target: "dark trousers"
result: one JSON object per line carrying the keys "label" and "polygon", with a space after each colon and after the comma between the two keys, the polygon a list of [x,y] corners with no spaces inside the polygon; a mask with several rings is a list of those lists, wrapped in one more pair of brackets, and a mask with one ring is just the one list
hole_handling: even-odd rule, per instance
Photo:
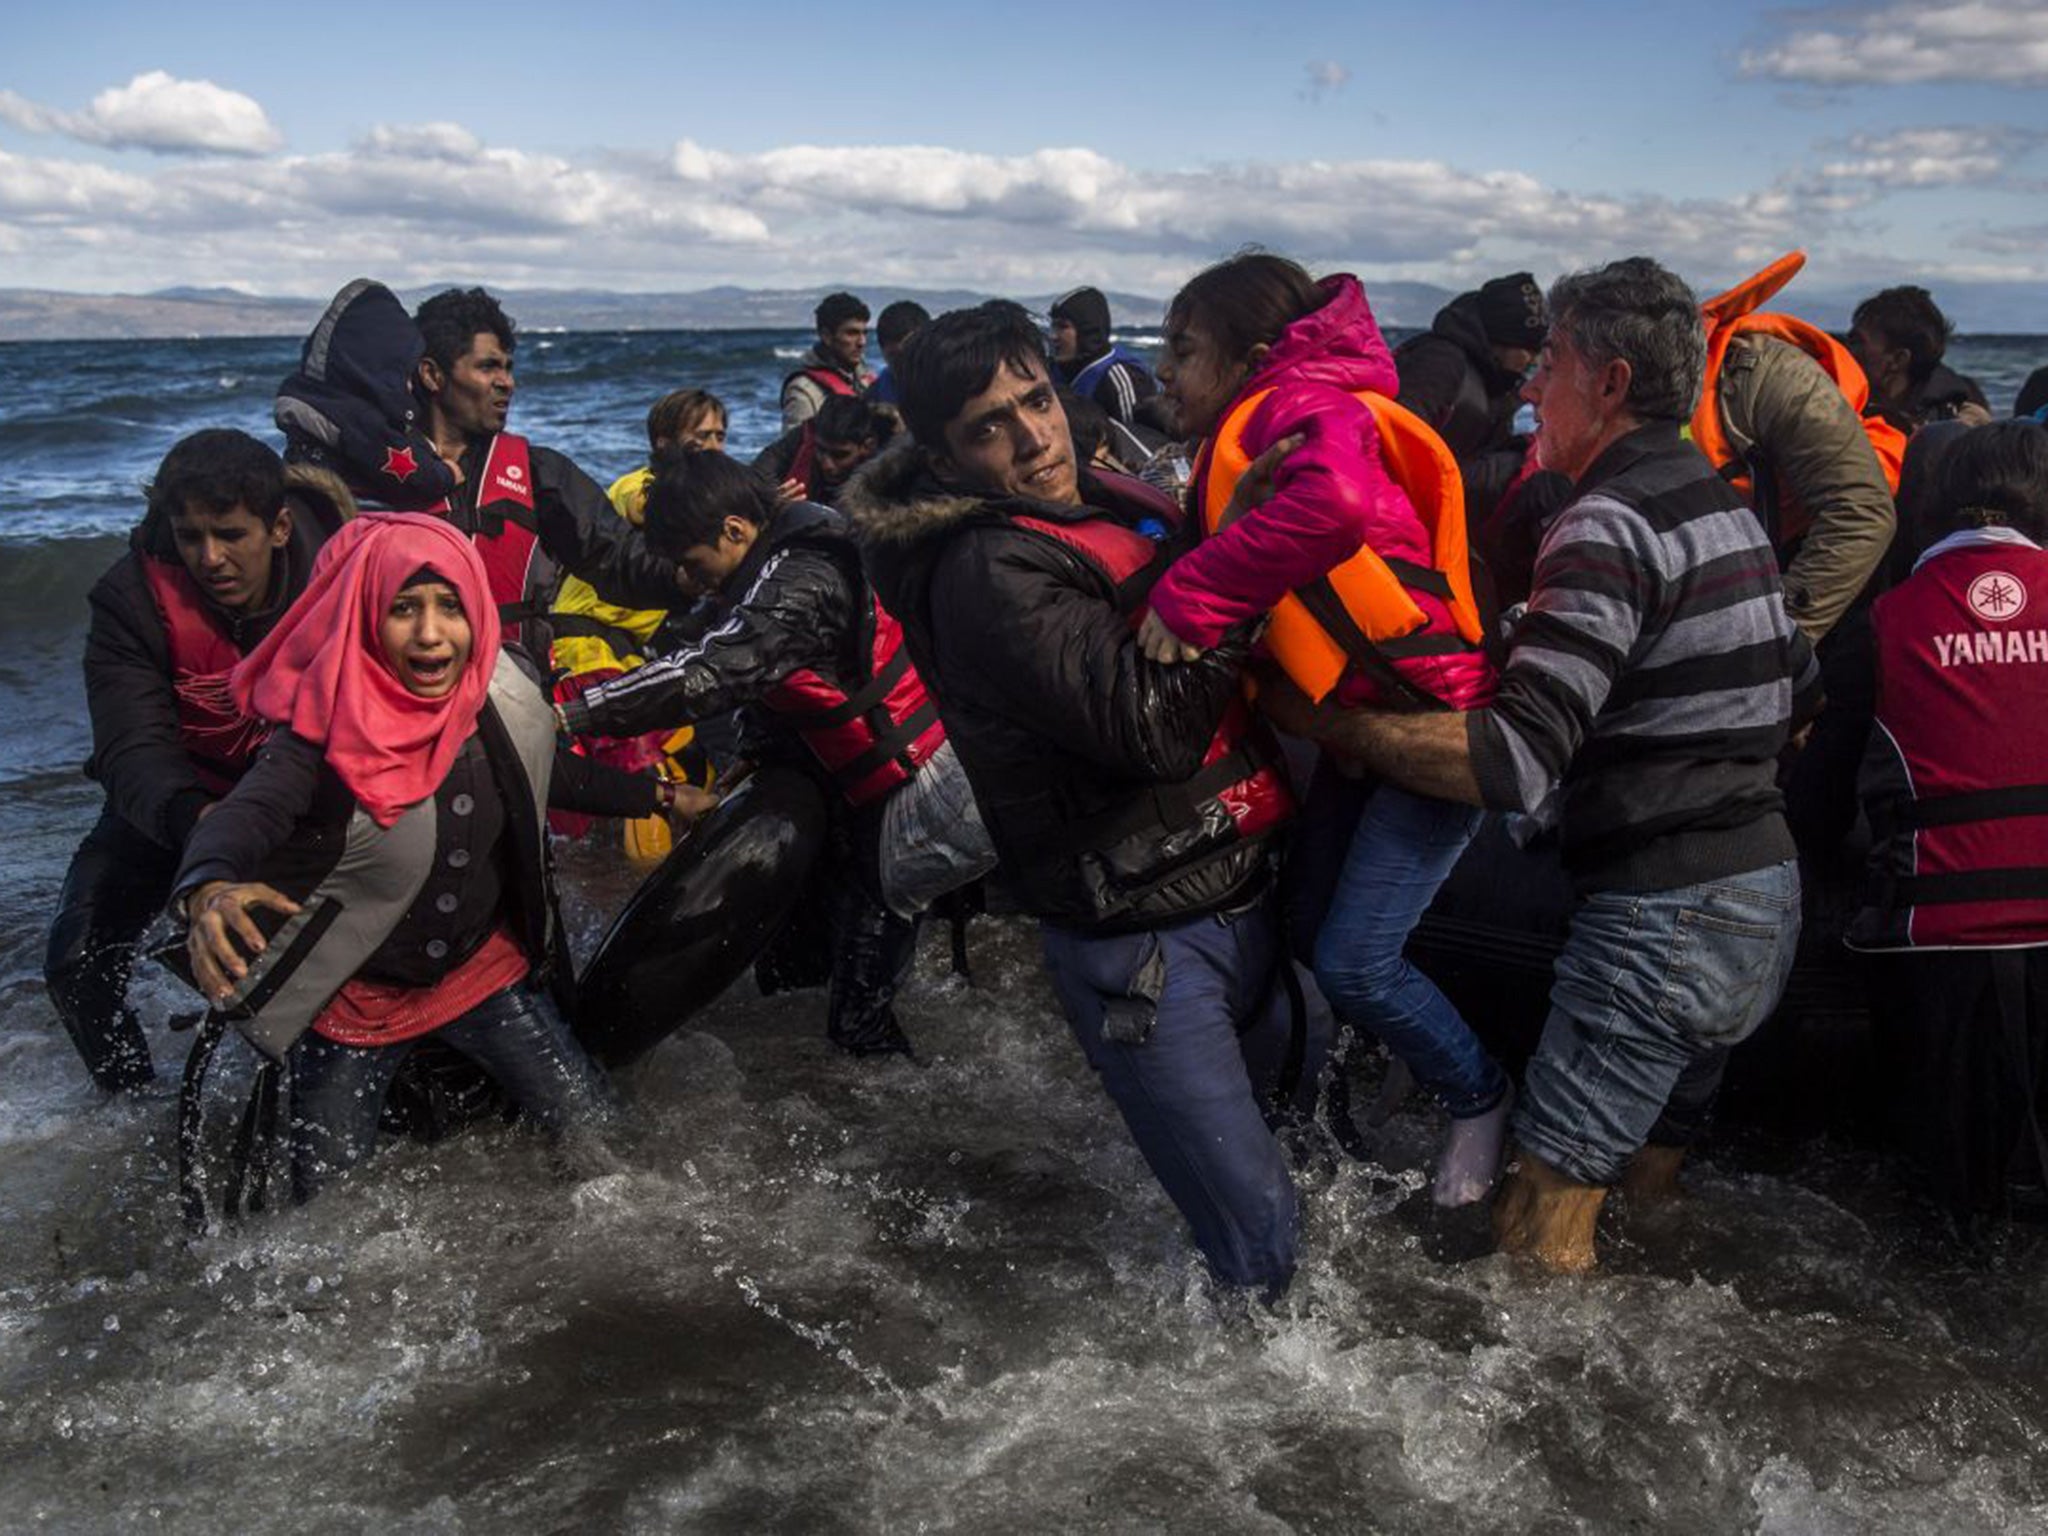
{"label": "dark trousers", "polygon": [[431,1039],[480,1065],[543,1132],[557,1136],[575,1120],[602,1115],[610,1102],[604,1078],[574,1038],[550,995],[523,984],[502,990],[429,1035],[385,1046],[351,1046],[308,1031],[291,1049],[290,1129],[294,1196],[304,1202],[330,1179],[360,1163],[373,1152],[385,1098],[397,1073],[416,1046]]}
{"label": "dark trousers", "polygon": [[1268,1124],[1267,1111],[1298,1110],[1311,1095],[1328,1042],[1297,1042],[1278,968],[1284,958],[1273,901],[1264,899],[1244,912],[1203,917],[1174,927],[1124,936],[1094,937],[1047,925],[1042,930],[1048,969],[1071,1027],[1156,1177],[1186,1219],[1213,1273],[1221,1282],[1278,1295],[1286,1289],[1296,1266],[1298,1208],[1287,1159]]}
{"label": "dark trousers", "polygon": [[1872,1018],[1886,1141],[1924,1171],[1937,1198],[1958,1214],[2000,1212],[2017,1188],[2048,1186],[2048,946],[2022,950],[1958,950],[1872,955]]}
{"label": "dark trousers", "polygon": [[108,808],[83,840],[69,867],[48,938],[44,966],[48,995],[58,1016],[94,1080],[103,1090],[118,1091],[148,1083],[155,1074],[140,1022],[125,1000],[138,940],[167,903],[179,855],[159,845]]}
{"label": "dark trousers", "polygon": [[1815,648],[1827,700],[1808,741],[1792,763],[1784,784],[1787,824],[1802,856],[1826,864],[1837,857],[1856,820],[1859,804],[1857,789],[1858,777],[1874,720],[1876,653],[1869,601],[1858,601]]}

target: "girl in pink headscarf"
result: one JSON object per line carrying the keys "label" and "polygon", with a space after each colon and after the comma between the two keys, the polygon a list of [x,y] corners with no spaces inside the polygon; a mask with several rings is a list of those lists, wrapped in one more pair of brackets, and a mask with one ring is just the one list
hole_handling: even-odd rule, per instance
{"label": "girl in pink headscarf", "polygon": [[525,659],[501,647],[499,618],[473,543],[437,516],[372,513],[352,522],[325,545],[304,595],[229,678],[235,704],[274,731],[259,761],[193,832],[175,883],[174,908],[189,919],[188,951],[200,989],[263,1052],[291,1063],[293,1188],[300,1199],[371,1152],[385,1092],[413,1042],[431,1033],[480,1064],[549,1132],[604,1103],[603,1081],[564,1023],[570,965],[559,941],[544,839],[547,807],[638,818],[663,807],[694,813],[712,802],[701,791],[617,771],[558,749],[550,707]]}

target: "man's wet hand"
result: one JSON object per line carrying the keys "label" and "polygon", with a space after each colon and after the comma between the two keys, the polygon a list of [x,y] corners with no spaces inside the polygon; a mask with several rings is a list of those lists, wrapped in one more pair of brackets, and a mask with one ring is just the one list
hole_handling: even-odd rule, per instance
{"label": "man's wet hand", "polygon": [[300,912],[299,904],[267,884],[213,881],[199,887],[187,903],[189,922],[187,945],[195,980],[204,996],[216,1002],[225,1000],[248,971],[249,959],[266,951],[268,942],[250,914],[261,908],[289,916]]}
{"label": "man's wet hand", "polygon": [[1218,531],[1227,527],[1239,517],[1265,503],[1275,493],[1277,472],[1286,459],[1305,442],[1305,435],[1297,433],[1283,438],[1256,457],[1239,477],[1218,523]]}

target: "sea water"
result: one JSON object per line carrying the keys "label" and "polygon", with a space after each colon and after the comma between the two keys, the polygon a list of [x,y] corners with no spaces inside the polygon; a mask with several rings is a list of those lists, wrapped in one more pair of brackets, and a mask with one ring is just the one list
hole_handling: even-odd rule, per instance
{"label": "sea water", "polygon": [[[1270,1312],[1219,1298],[1057,1015],[1025,923],[977,922],[970,985],[929,943],[900,1010],[923,1061],[852,1062],[826,1045],[819,992],[760,998],[743,982],[625,1074],[618,1129],[559,1153],[495,1124],[432,1145],[400,1141],[312,1205],[188,1235],[178,1216],[170,1094],[108,1102],[90,1089],[41,992],[42,938],[70,852],[97,812],[78,668],[86,587],[118,554],[148,472],[176,437],[206,424],[266,431],[271,392],[297,356],[289,342],[0,345],[0,1242],[0,1529],[71,1531],[1493,1531],[2038,1532],[2048,1528],[2048,1251],[2039,1228],[2015,1227],[1960,1247],[1865,1149],[1728,1130],[1702,1152],[1678,1210],[1611,1216],[1596,1278],[1540,1280],[1487,1253],[1483,1216],[1434,1214],[1423,1178],[1440,1123],[1413,1103],[1373,1134],[1371,1162],[1311,1153],[1303,1169],[1304,1266],[1290,1296]],[[525,337],[514,425],[607,478],[641,461],[645,406],[671,387],[708,386],[731,404],[736,453],[771,440],[778,380],[806,339],[781,332]],[[565,853],[571,929],[585,954],[632,879],[593,845]],[[2048,341],[1959,342],[1954,359],[2004,405]],[[167,1079],[187,1039],[162,1027],[191,1000],[146,966],[134,992]],[[231,1043],[222,1081],[248,1073]]]}

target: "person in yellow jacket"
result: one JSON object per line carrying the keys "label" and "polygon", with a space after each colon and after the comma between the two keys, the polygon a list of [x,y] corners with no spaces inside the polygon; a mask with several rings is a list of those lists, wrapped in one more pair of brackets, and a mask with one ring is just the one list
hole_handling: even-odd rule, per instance
{"label": "person in yellow jacket", "polygon": [[[561,585],[552,609],[552,667],[558,675],[554,690],[557,702],[578,697],[586,690],[645,663],[655,633],[670,615],[666,609],[631,610],[605,602],[587,582],[570,576]],[[712,769],[689,727],[628,738],[594,737],[579,740],[578,749],[630,772],[658,765],[665,776],[708,787]],[[704,390],[687,389],[667,393],[650,409],[647,426],[651,457],[671,448],[723,449],[729,416],[721,400]],[[656,862],[670,850],[669,828],[664,817],[624,822],[625,849],[636,862]],[[641,525],[652,466],[642,466],[619,477],[607,490],[614,509],[636,527]],[[556,830],[576,836],[586,829],[587,819],[555,813]]]}

